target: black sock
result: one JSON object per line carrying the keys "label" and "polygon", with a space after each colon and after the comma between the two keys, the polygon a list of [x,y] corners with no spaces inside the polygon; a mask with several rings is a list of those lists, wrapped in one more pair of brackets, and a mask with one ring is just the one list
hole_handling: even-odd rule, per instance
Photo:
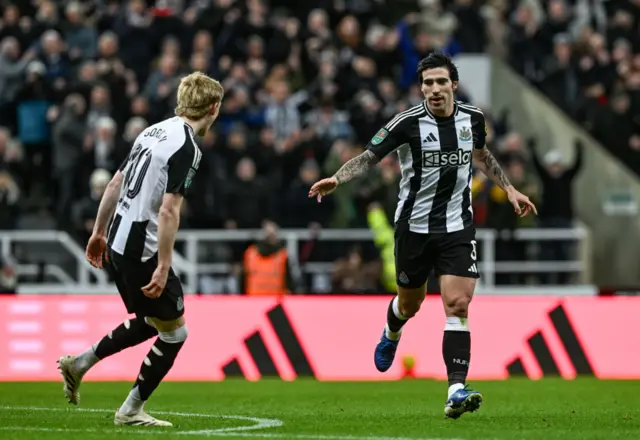
{"label": "black sock", "polygon": [[[399,311],[398,302],[398,295],[391,300],[391,301],[388,307],[387,316],[387,323],[389,331],[396,333],[400,331],[407,321],[408,319],[403,317]],[[400,315],[401,317],[397,316]]]}
{"label": "black sock", "polygon": [[468,373],[470,360],[470,352],[471,344],[469,331],[457,331],[445,330],[443,341],[443,356],[447,370],[448,380],[449,386],[458,383],[464,384]]}
{"label": "black sock", "polygon": [[140,344],[158,334],[157,330],[145,323],[142,319],[135,318],[126,321],[111,332],[98,343],[95,349],[95,354],[99,359],[103,359],[125,349]]}
{"label": "black sock", "polygon": [[181,348],[185,341],[169,343],[158,338],[145,358],[134,387],[137,386],[142,401],[146,401],[162,380],[170,370]]}

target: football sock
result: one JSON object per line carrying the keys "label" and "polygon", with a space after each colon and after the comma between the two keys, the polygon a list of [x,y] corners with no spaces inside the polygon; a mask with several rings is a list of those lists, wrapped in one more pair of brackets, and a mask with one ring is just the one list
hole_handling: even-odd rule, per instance
{"label": "football sock", "polygon": [[140,370],[138,377],[130,394],[135,399],[142,401],[146,401],[150,396],[173,366],[175,360],[187,337],[188,332],[186,326],[183,326],[171,332],[160,332],[150,351],[145,358]]}
{"label": "football sock", "polygon": [[141,398],[139,390],[137,386],[134,386],[127,397],[125,401],[120,408],[119,411],[122,414],[129,415],[138,413],[144,406],[145,402]]}
{"label": "football sock", "polygon": [[135,318],[125,321],[113,330],[95,345],[94,354],[100,360],[119,352],[125,349],[139,344],[149,339],[158,334],[157,330],[144,322],[142,319]]}
{"label": "football sock", "polygon": [[95,344],[84,352],[76,356],[74,363],[74,368],[81,371],[87,371],[97,363],[101,360],[95,355],[95,349],[98,344]]}
{"label": "football sock", "polygon": [[389,305],[387,313],[387,322],[385,330],[386,337],[391,340],[398,340],[400,336],[403,325],[404,326],[408,319],[400,313],[399,306],[399,302],[398,295],[392,299]]}
{"label": "football sock", "polygon": [[467,318],[451,317],[447,317],[444,333],[442,350],[443,356],[447,371],[450,395],[452,394],[451,389],[454,392],[463,387],[469,370],[471,341],[470,338],[470,332],[468,327]]}

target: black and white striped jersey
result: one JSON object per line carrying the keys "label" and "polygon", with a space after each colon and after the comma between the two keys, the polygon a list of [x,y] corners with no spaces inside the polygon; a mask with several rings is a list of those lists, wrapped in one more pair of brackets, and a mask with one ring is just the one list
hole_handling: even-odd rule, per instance
{"label": "black and white striped jersey", "polygon": [[400,183],[399,200],[395,216],[395,225],[408,224],[410,230],[417,233],[438,233],[455,232],[473,225],[473,213],[471,201],[472,150],[485,147],[486,129],[484,115],[480,109],[469,105],[455,102],[453,116],[446,118],[435,117],[424,102],[419,105],[398,114],[373,136],[367,147],[380,159],[397,149],[402,175]]}
{"label": "black and white striped jersey", "polygon": [[158,245],[158,214],[165,193],[176,193],[187,195],[201,160],[201,153],[195,142],[193,129],[179,117],[173,117],[145,129],[137,138],[132,149],[120,168],[124,178],[118,203],[108,233],[108,244],[113,251],[137,261],[146,261],[157,253]]}

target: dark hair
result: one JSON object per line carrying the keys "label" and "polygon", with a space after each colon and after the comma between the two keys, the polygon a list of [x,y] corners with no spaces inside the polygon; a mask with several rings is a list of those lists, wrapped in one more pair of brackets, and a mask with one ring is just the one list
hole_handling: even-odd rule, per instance
{"label": "dark hair", "polygon": [[447,68],[452,82],[459,81],[459,74],[457,68],[449,56],[440,52],[431,52],[428,56],[422,59],[419,63],[417,69],[417,74],[419,82],[422,83],[422,73],[427,70],[438,68]]}

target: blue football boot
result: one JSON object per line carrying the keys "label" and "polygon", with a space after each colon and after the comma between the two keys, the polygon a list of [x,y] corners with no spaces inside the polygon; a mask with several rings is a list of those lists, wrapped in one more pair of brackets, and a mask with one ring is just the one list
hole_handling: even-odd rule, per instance
{"label": "blue football boot", "polygon": [[391,340],[386,337],[386,331],[383,331],[382,336],[379,343],[377,344],[374,355],[374,362],[376,367],[380,372],[384,372],[388,370],[391,366],[395,357],[396,351],[398,346],[399,340]]}
{"label": "blue football boot", "polygon": [[474,412],[478,410],[483,401],[482,393],[469,389],[466,384],[465,387],[456,391],[446,402],[444,412],[446,418],[458,419],[464,412]]}

